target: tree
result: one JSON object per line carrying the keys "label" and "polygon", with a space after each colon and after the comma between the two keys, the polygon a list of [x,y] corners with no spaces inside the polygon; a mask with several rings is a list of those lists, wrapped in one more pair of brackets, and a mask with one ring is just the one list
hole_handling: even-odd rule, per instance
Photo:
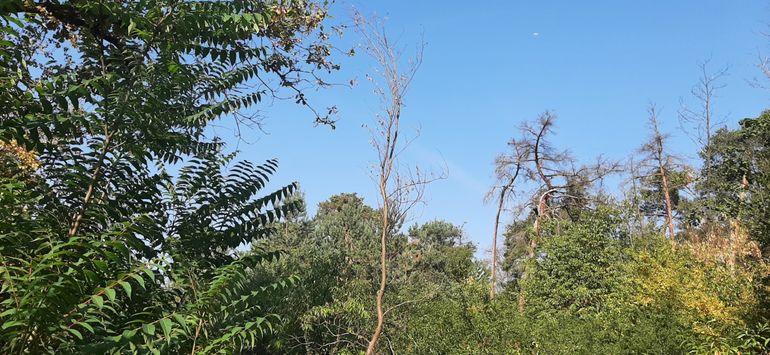
{"label": "tree", "polygon": [[464,281],[477,271],[477,266],[473,259],[475,248],[472,244],[464,242],[463,232],[460,228],[446,221],[435,220],[424,224],[410,227],[407,235],[411,246],[411,250],[415,251],[414,260],[415,271],[430,279],[430,283],[446,285]]}
{"label": "tree", "polygon": [[738,219],[752,238],[760,243],[764,253],[770,244],[770,231],[767,187],[770,180],[770,155],[767,143],[770,136],[770,113],[764,111],[759,117],[743,119],[738,130],[721,129],[713,137],[712,153],[709,164],[712,168],[707,176],[702,176],[702,182],[698,188],[705,210],[728,219]]}
{"label": "tree", "polygon": [[[259,306],[269,292],[291,283],[293,277],[265,284],[253,270],[278,255],[263,249],[243,256],[233,251],[237,246],[270,236],[273,224],[300,208],[291,201],[297,184],[290,184],[264,196],[258,196],[278,165],[273,159],[259,165],[234,161],[234,155],[223,153],[223,143],[205,134],[209,122],[229,116],[239,125],[258,122],[244,111],[260,102],[264,96],[289,91],[300,104],[308,103],[301,89],[319,71],[334,70],[321,24],[327,11],[315,2],[274,3],[259,1],[214,2],[161,0],[136,2],[109,1],[43,2],[15,0],[0,4],[0,102],[0,128],[3,213],[0,229],[3,287],[0,292],[1,352],[80,352],[189,353],[232,352],[255,347],[278,317]],[[169,165],[183,168],[172,177]],[[278,87],[263,86],[271,77]],[[317,122],[332,122],[319,115]]]}
{"label": "tree", "polygon": [[[530,205],[532,213],[526,218],[531,218],[533,232],[516,233],[508,230],[507,235],[523,237],[516,241],[506,242],[509,246],[523,242],[527,245],[527,259],[532,259],[536,256],[538,240],[542,223],[553,217],[577,220],[580,211],[589,203],[590,196],[585,192],[591,185],[619,169],[617,163],[598,158],[596,163],[577,167],[577,162],[567,151],[558,150],[549,142],[549,135],[553,134],[553,129],[556,117],[546,110],[534,123],[526,122],[520,126],[521,137],[512,139],[508,144],[514,152],[509,156],[504,156],[496,160],[496,170],[498,178],[503,180],[507,187],[510,181],[520,181],[522,186],[534,186],[526,192],[523,204],[518,210],[525,211]],[[523,292],[521,294],[519,307],[523,312],[525,300]],[[520,274],[521,281],[528,277],[525,269]],[[504,199],[501,193],[498,212],[501,210]],[[558,216],[562,212],[566,216]],[[506,182],[505,178],[512,179]],[[514,258],[509,254],[509,259]],[[525,228],[529,226],[519,225]]]}
{"label": "tree", "polygon": [[[295,189],[293,184],[262,198],[253,198],[266,181],[265,174],[275,169],[273,161],[259,167],[239,162],[235,173],[225,176],[219,170],[225,159],[212,159],[185,167],[176,182],[164,178],[165,191],[152,194],[136,190],[138,197],[162,202],[155,213],[124,217],[126,221],[97,227],[91,222],[86,232],[68,237],[69,224],[58,224],[56,212],[61,207],[45,181],[35,176],[3,178],[2,183],[12,188],[3,191],[4,207],[0,234],[4,247],[0,256],[3,267],[4,285],[0,302],[3,318],[3,352],[94,352],[115,351],[150,352],[158,351],[187,352],[194,351],[207,352],[253,346],[278,318],[258,307],[265,289],[272,285],[262,283],[250,273],[254,266],[277,255],[261,250],[238,258],[229,251],[241,243],[265,237],[270,231],[267,225],[295,207],[281,203]],[[98,221],[116,217],[92,208],[90,216]]]}
{"label": "tree", "polygon": [[[372,318],[366,311],[375,305],[371,295],[376,288],[378,239],[379,231],[379,212],[366,204],[363,199],[352,193],[345,193],[333,196],[319,204],[316,215],[283,225],[275,236],[266,244],[272,249],[285,251],[285,255],[276,263],[264,265],[262,270],[267,280],[274,282],[296,275],[299,279],[295,286],[267,302],[264,306],[286,316],[276,337],[276,351],[284,353],[321,353],[354,352],[366,346]],[[405,244],[403,236],[389,239],[389,248],[395,251],[398,244]]]}
{"label": "tree", "polygon": [[[567,213],[569,219],[575,219],[574,211],[589,201],[583,191],[608,175],[618,171],[618,164],[599,157],[595,164],[588,164],[578,167],[577,162],[567,150],[558,150],[549,142],[549,135],[552,135],[556,117],[551,113],[547,111],[539,116],[535,123],[524,122],[521,127],[521,137],[510,141],[509,146],[516,152],[515,156],[521,156],[521,172],[525,174],[526,181],[534,183],[534,189],[527,196],[527,202],[532,204],[532,210],[536,217],[533,228],[537,234],[544,219],[554,216],[559,212]],[[506,169],[507,162],[503,160],[498,162],[498,169]]]}
{"label": "tree", "polygon": [[698,68],[700,72],[700,77],[697,83],[691,90],[691,95],[698,103],[696,108],[691,108],[686,105],[684,100],[680,100],[679,120],[680,126],[685,132],[692,132],[687,126],[692,126],[694,131],[690,134],[694,141],[700,145],[703,154],[706,158],[704,162],[708,164],[703,167],[704,172],[708,173],[711,154],[711,141],[716,127],[725,123],[714,116],[714,102],[717,92],[727,86],[719,82],[727,73],[728,69],[726,67],[714,72],[710,71],[708,67],[711,60],[706,60],[698,64]]}
{"label": "tree", "polygon": [[655,197],[659,196],[663,201],[662,205],[669,239],[672,243],[675,242],[674,211],[676,193],[685,183],[689,179],[686,177],[680,177],[676,180],[676,172],[682,169],[678,159],[667,151],[666,144],[668,136],[661,133],[659,127],[656,106],[650,105],[648,109],[649,116],[649,128],[651,132],[649,140],[640,148],[640,152],[645,155],[641,163],[647,170],[646,178],[650,184],[658,186],[652,189],[652,207],[647,207],[650,213],[655,213],[654,211],[660,204],[655,202]]}
{"label": "tree", "polygon": [[[295,221],[281,226],[280,231],[268,243],[272,248],[287,251],[277,262],[264,265],[260,272],[267,282],[276,282],[296,274],[298,281],[291,288],[264,302],[263,307],[285,317],[274,339],[273,350],[285,353],[325,353],[356,352],[367,345],[375,315],[370,311],[376,304],[371,295],[380,287],[377,278],[379,274],[378,264],[380,212],[367,205],[356,194],[339,194],[320,203],[317,214],[306,220]],[[461,229],[445,221],[433,221],[422,225],[412,225],[406,234],[396,233],[388,239],[389,262],[388,297],[384,303],[385,322],[382,340],[390,347],[403,352],[411,346],[412,330],[410,324],[424,326],[424,320],[412,314],[417,310],[424,310],[451,293],[471,278],[478,279],[480,265],[473,260],[474,247],[464,241]]]}
{"label": "tree", "polygon": [[[549,225],[547,232],[551,237],[544,239],[542,250],[543,257],[533,261],[532,277],[526,279],[522,286],[523,292],[528,294],[529,304],[527,312],[555,312],[561,310],[576,311],[587,308],[601,308],[604,296],[612,291],[617,271],[612,268],[620,263],[620,241],[624,237],[617,234],[618,219],[605,207],[604,210],[588,213],[576,222],[564,222],[557,231],[554,224]],[[575,262],[581,258],[583,262]]]}
{"label": "tree", "polygon": [[383,113],[376,115],[372,135],[372,144],[377,153],[377,162],[373,174],[377,182],[380,200],[380,219],[381,223],[380,236],[380,285],[375,298],[376,304],[377,322],[367,347],[366,354],[374,354],[381,336],[385,321],[384,298],[388,282],[388,239],[393,236],[400,221],[404,220],[411,208],[421,201],[425,187],[433,178],[427,177],[417,168],[414,173],[404,174],[398,167],[398,156],[408,144],[403,138],[399,139],[402,110],[405,96],[422,61],[422,52],[424,45],[420,44],[413,59],[403,65],[400,52],[389,39],[381,24],[369,22],[360,14],[356,14],[355,20],[358,31],[364,41],[367,52],[378,65],[379,79],[372,78],[376,85],[375,92],[383,104]]}

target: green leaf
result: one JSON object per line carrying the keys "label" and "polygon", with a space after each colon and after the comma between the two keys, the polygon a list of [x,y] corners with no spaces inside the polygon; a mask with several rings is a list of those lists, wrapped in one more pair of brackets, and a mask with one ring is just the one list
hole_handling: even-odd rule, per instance
{"label": "green leaf", "polygon": [[155,275],[153,271],[149,269],[146,269],[145,272],[150,279],[154,282],[155,280]]}
{"label": "green leaf", "polygon": [[2,327],[0,327],[0,329],[4,330],[9,328],[21,325],[25,324],[24,323],[20,321],[12,320],[13,321],[8,321],[3,323]]}
{"label": "green leaf", "polygon": [[3,318],[16,313],[17,311],[17,309],[16,308],[12,308],[0,313],[0,318]]}
{"label": "green leaf", "polygon": [[123,337],[127,339],[131,339],[132,338],[136,335],[136,331],[134,330],[125,330],[122,334]]}
{"label": "green leaf", "polygon": [[128,282],[124,281],[120,281],[117,283],[121,285],[121,286],[125,291],[128,297],[130,298],[132,293],[132,289],[130,284]]}
{"label": "green leaf", "polygon": [[152,324],[146,324],[142,326],[142,331],[146,334],[152,336],[155,334],[155,326]]}
{"label": "green leaf", "polygon": [[134,274],[129,275],[144,289],[145,287],[145,281],[140,275]]}
{"label": "green leaf", "polygon": [[67,331],[77,337],[78,339],[83,340],[83,336],[82,335],[78,330],[71,328],[67,328]]}
{"label": "green leaf", "polygon": [[101,296],[97,295],[92,296],[92,298],[93,303],[98,307],[101,308],[104,306],[104,300]]}
{"label": "green leaf", "polygon": [[136,23],[132,20],[131,20],[128,27],[127,32],[129,36],[130,36],[133,31],[136,27]]}
{"label": "green leaf", "polygon": [[177,321],[177,323],[181,325],[185,325],[187,323],[185,319],[179,314],[176,314],[176,313],[171,316]]}
{"label": "green leaf", "polygon": [[76,324],[84,328],[89,331],[89,332],[93,334],[95,333],[94,329],[90,324],[83,322],[76,323]]}
{"label": "green leaf", "polygon": [[159,321],[159,324],[163,332],[165,339],[166,337],[169,342],[170,340],[169,338],[172,327],[172,321],[167,318],[164,318]]}
{"label": "green leaf", "polygon": [[116,292],[115,290],[111,288],[107,288],[106,290],[105,288],[105,293],[108,299],[113,302],[116,300]]}

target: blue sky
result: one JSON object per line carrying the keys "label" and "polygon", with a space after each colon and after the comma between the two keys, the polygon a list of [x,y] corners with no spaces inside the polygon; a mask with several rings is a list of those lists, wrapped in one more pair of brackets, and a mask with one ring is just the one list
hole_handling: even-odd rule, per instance
{"label": "blue sky", "polygon": [[[425,206],[412,212],[416,223],[440,218],[463,226],[468,238],[478,244],[481,257],[490,244],[495,206],[483,204],[484,193],[493,182],[493,158],[506,149],[506,142],[518,132],[516,127],[547,109],[558,115],[554,145],[571,150],[579,159],[590,160],[598,154],[625,160],[646,138],[646,107],[649,102],[657,103],[663,128],[673,135],[672,148],[680,154],[694,156],[694,146],[678,128],[676,115],[680,98],[688,99],[689,91],[699,78],[697,62],[710,58],[713,69],[729,65],[729,75],[721,81],[727,85],[716,97],[716,112],[734,126],[739,119],[758,115],[770,102],[770,91],[750,86],[749,81],[763,76],[756,66],[761,54],[770,55],[770,39],[761,33],[770,31],[770,3],[752,0],[622,1],[370,1],[339,1],[332,6],[333,23],[347,23],[354,6],[362,12],[386,17],[388,31],[406,45],[412,45],[423,33],[426,44],[424,60],[406,100],[402,118],[407,133],[419,127],[420,135],[404,156],[403,163],[438,169],[446,165],[449,177],[430,186]],[[369,131],[361,126],[370,122],[380,106],[363,76],[373,71],[373,63],[359,50],[360,55],[341,59],[344,69],[330,79],[342,82],[356,78],[360,84],[352,88],[339,88],[307,93],[319,107],[337,105],[339,109],[337,130],[314,126],[310,113],[287,102],[272,102],[261,107],[265,132],[247,131],[244,143],[230,139],[230,148],[240,150],[242,158],[257,161],[278,157],[281,166],[275,182],[299,181],[311,207],[337,193],[356,192],[372,205],[376,204],[376,190],[368,169],[376,157],[369,144]],[[344,49],[357,42],[352,29],[336,42]],[[229,130],[223,126],[214,131],[227,138]]]}

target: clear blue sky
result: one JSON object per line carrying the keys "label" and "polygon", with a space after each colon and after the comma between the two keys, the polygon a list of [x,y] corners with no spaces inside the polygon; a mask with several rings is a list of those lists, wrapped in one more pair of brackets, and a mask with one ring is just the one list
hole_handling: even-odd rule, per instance
{"label": "clear blue sky", "polygon": [[[403,162],[440,169],[446,161],[449,177],[430,186],[425,207],[414,211],[415,222],[442,219],[464,226],[467,237],[478,244],[481,257],[490,244],[494,207],[483,203],[484,192],[493,182],[493,157],[506,149],[508,139],[517,134],[517,126],[549,108],[559,116],[554,143],[587,161],[602,153],[611,158],[625,159],[646,139],[646,104],[654,101],[662,111],[663,127],[674,135],[673,147],[681,154],[694,155],[693,145],[677,128],[676,114],[681,96],[687,99],[689,91],[698,78],[697,62],[710,57],[713,68],[729,65],[729,75],[723,81],[727,86],[718,93],[715,110],[734,126],[739,119],[758,115],[770,103],[770,91],[752,87],[748,82],[763,75],[756,67],[760,53],[770,55],[770,39],[761,33],[770,31],[770,2],[748,0],[616,1],[360,1],[340,1],[332,6],[333,22],[348,22],[353,5],[365,13],[386,16],[388,30],[406,44],[414,43],[422,32],[427,43],[424,60],[408,96],[402,118],[408,131],[420,126],[421,135],[406,154]],[[377,204],[376,191],[368,167],[376,157],[368,142],[370,133],[362,127],[380,107],[363,75],[372,72],[373,64],[364,54],[352,58],[342,58],[343,69],[333,80],[359,79],[359,86],[308,93],[318,106],[337,105],[340,111],[337,130],[313,126],[311,114],[285,101],[261,106],[266,134],[254,130],[237,146],[243,158],[255,161],[278,157],[281,165],[275,182],[299,181],[313,212],[317,203],[339,192],[358,192],[369,204]],[[343,48],[357,41],[350,30],[339,43]],[[227,128],[219,128],[216,133],[227,137]]]}

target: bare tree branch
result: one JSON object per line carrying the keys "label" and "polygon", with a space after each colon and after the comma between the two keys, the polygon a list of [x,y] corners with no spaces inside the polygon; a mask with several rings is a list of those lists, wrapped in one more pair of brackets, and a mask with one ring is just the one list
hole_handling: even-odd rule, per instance
{"label": "bare tree branch", "polygon": [[705,173],[708,174],[711,157],[711,140],[715,127],[725,124],[725,120],[715,117],[714,112],[714,102],[717,92],[727,86],[721,83],[721,79],[726,76],[729,69],[728,67],[724,67],[715,71],[709,70],[710,58],[698,64],[700,73],[700,77],[697,83],[691,90],[691,95],[698,102],[695,108],[688,107],[684,99],[680,99],[680,108],[678,113],[680,128],[684,132],[696,143],[700,145],[703,150],[706,164],[704,168]]}

